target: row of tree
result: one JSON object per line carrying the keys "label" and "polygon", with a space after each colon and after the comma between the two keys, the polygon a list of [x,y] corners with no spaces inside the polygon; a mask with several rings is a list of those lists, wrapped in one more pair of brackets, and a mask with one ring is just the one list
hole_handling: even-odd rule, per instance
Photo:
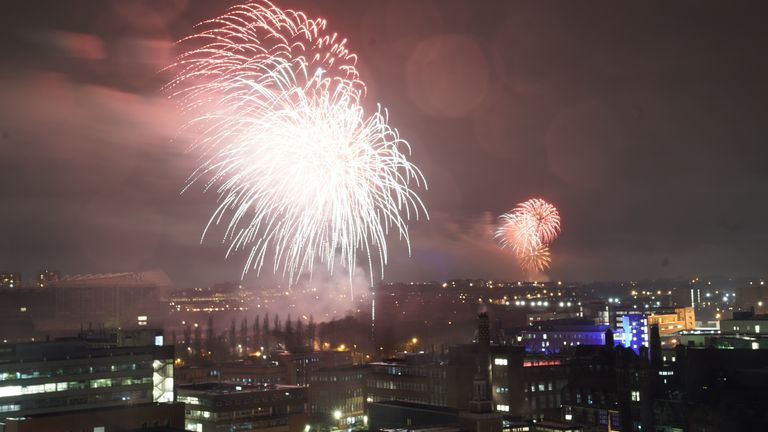
{"label": "row of tree", "polygon": [[178,341],[174,332],[174,344],[180,347],[180,353],[189,360],[196,358],[213,358],[219,360],[233,359],[245,357],[253,353],[284,349],[290,351],[315,348],[317,327],[311,315],[306,324],[300,319],[292,320],[290,315],[283,322],[276,313],[271,321],[268,312],[262,317],[258,314],[250,324],[247,317],[240,321],[239,330],[236,319],[232,320],[228,331],[219,332],[215,329],[213,316],[209,314],[207,326],[187,324],[184,330],[183,340]]}

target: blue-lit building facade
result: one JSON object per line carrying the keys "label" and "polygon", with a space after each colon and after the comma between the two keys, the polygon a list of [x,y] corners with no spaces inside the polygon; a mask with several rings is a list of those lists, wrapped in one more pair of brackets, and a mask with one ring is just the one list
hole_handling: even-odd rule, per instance
{"label": "blue-lit building facade", "polygon": [[633,350],[638,355],[641,347],[649,347],[649,332],[647,315],[638,313],[636,314],[629,314],[622,316],[623,333],[619,335],[616,335],[616,339],[623,341],[622,345]]}
{"label": "blue-lit building facade", "polygon": [[[595,325],[592,320],[578,319],[565,319],[563,320],[554,320],[537,323],[531,325],[521,332],[521,342],[525,348],[526,352],[546,355],[557,354],[569,347],[585,345],[605,345],[606,332],[610,327],[606,325]],[[624,341],[619,337],[615,337],[616,345]]]}

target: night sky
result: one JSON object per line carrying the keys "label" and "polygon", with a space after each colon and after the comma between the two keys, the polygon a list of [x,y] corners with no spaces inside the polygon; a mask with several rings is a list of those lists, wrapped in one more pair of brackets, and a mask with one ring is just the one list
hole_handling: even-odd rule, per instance
{"label": "night sky", "polygon": [[[558,205],[563,220],[562,236],[551,245],[553,263],[548,278],[570,280],[627,279],[718,274],[749,275],[764,273],[768,257],[768,102],[768,2],[649,2],[353,1],[275,2],[328,20],[329,28],[349,38],[349,47],[360,55],[359,69],[369,88],[365,105],[372,110],[378,102],[389,109],[390,121],[413,146],[412,160],[422,169],[430,188],[422,193],[432,220],[410,223],[414,256],[408,259],[405,245],[392,237],[385,280],[439,280],[458,277],[520,278],[514,257],[497,249],[490,232],[498,214],[535,195]],[[173,140],[181,119],[159,89],[170,77],[162,71],[179,51],[173,42],[192,33],[194,23],[221,14],[232,1],[38,1],[3,1],[0,31],[0,270],[23,270],[28,278],[39,268],[56,268],[67,274],[164,268],[180,287],[239,279],[245,255],[223,259],[226,249],[214,235],[200,245],[200,235],[217,198],[196,188],[180,193],[196,162],[183,138]],[[261,280],[250,274],[245,281],[261,285],[273,278],[268,272]]]}

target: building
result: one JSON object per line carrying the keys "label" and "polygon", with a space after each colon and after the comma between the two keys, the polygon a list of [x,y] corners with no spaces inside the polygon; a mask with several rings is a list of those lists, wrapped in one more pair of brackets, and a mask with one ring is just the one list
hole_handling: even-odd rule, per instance
{"label": "building", "polygon": [[630,323],[636,323],[645,319],[647,326],[657,324],[661,335],[663,336],[685,330],[691,330],[696,328],[696,321],[694,307],[656,307],[643,309],[633,308],[614,308],[611,313],[614,330],[618,333],[622,332],[626,334],[624,330],[624,316],[630,316]]}
{"label": "building", "polygon": [[503,420],[502,414],[496,412],[492,396],[491,387],[491,359],[490,346],[491,340],[489,318],[485,312],[478,315],[477,352],[475,357],[476,369],[472,385],[472,398],[469,403],[469,410],[459,412],[459,424],[467,430],[477,432],[502,432]]}
{"label": "building", "polygon": [[20,288],[22,280],[22,274],[19,272],[0,272],[0,288]]}
{"label": "building", "polygon": [[[66,413],[80,413],[103,409],[114,409],[130,406],[145,406],[150,414],[154,410],[168,411],[162,404],[174,402],[173,379],[174,347],[164,345],[162,332],[154,330],[83,333],[75,338],[44,342],[9,344],[0,345],[0,418],[25,418],[29,419]],[[158,418],[164,417],[163,413],[158,413]]]}
{"label": "building", "polygon": [[696,328],[696,321],[693,307],[679,307],[677,308],[658,308],[647,314],[648,325],[658,325],[661,336],[663,336],[685,330],[691,330]]}
{"label": "building", "polygon": [[309,379],[318,369],[350,366],[353,364],[351,352],[346,350],[331,350],[321,351],[307,350],[305,351],[297,350],[293,352],[284,351],[273,357],[277,359],[278,364],[284,369],[283,373],[287,384],[305,386],[309,383]]}
{"label": "building", "polygon": [[604,337],[609,325],[595,325],[593,320],[587,319],[560,319],[533,323],[521,332],[521,341],[528,353],[556,354],[570,346],[587,345],[604,345]]}
{"label": "building", "polygon": [[59,271],[45,270],[40,270],[37,275],[36,284],[39,288],[43,288],[50,283],[55,282],[61,279],[61,275]]}
{"label": "building", "polygon": [[458,427],[459,417],[459,409],[453,408],[400,401],[383,401],[370,404],[369,409],[369,431],[376,431],[398,429],[417,430],[439,428],[440,430],[457,431],[463,430]]}
{"label": "building", "polygon": [[617,339],[621,340],[624,347],[632,349],[637,354],[639,354],[641,348],[649,346],[649,327],[647,316],[644,314],[629,314],[622,316],[623,338],[621,336]]}
{"label": "building", "polygon": [[614,342],[612,332],[607,331],[605,347],[578,345],[568,356],[568,382],[562,392],[563,420],[582,425],[585,432],[604,432],[612,430],[629,431],[633,432],[654,430],[653,400],[665,391],[667,372],[663,367],[661,346],[658,325],[651,326],[649,341],[650,350],[642,345],[637,353],[630,347],[617,346]]}
{"label": "building", "polygon": [[471,395],[472,378],[475,370],[474,352],[457,347],[446,354],[411,354],[370,364],[371,369],[366,379],[366,402],[377,402],[394,400],[462,409],[468,408]]}
{"label": "building", "polygon": [[488,316],[482,312],[478,317],[478,325],[477,342],[474,346],[472,373],[471,390],[471,398],[468,403],[468,409],[457,409],[452,407],[403,401],[393,401],[373,402],[369,408],[370,421],[369,430],[395,429],[486,432],[501,432],[503,423],[501,414],[495,411],[492,397],[490,380],[491,364],[491,355],[490,350],[491,334]]}
{"label": "building", "polygon": [[60,432],[83,431],[123,432],[132,431],[184,432],[184,403],[146,403],[124,406],[45,414],[26,417],[17,417],[0,420],[0,432]]}
{"label": "building", "polygon": [[78,326],[89,323],[101,323],[108,327],[125,327],[139,325],[155,325],[155,317],[164,316],[167,312],[167,304],[161,300],[170,289],[171,283],[165,272],[157,270],[147,272],[131,273],[92,274],[71,276],[65,276],[56,281],[49,282],[45,289],[54,305],[54,319],[55,323],[68,322]]}
{"label": "building", "polygon": [[582,426],[567,422],[547,421],[535,422],[531,430],[533,432],[581,432],[585,429]]}
{"label": "building", "polygon": [[322,424],[332,424],[348,426],[356,424],[362,425],[366,422],[365,409],[365,383],[367,375],[371,368],[367,365],[359,365],[355,366],[344,366],[333,368],[318,369],[309,379],[308,396],[309,412],[313,419]]}
{"label": "building", "polygon": [[285,372],[285,368],[282,367],[275,361],[264,359],[251,358],[251,359],[241,361],[224,363],[212,366],[210,375],[224,382],[234,382],[244,384],[288,384],[289,380]]}
{"label": "building", "polygon": [[183,384],[177,387],[177,400],[186,404],[185,411],[185,426],[187,430],[195,432],[242,431],[297,432],[304,431],[307,423],[307,388],[283,385],[244,385],[232,383],[212,383]]}
{"label": "building", "polygon": [[726,431],[768,430],[768,394],[764,391],[768,385],[768,372],[765,367],[768,363],[768,350],[695,348],[679,345],[676,349],[676,361],[672,367],[672,389],[664,395],[657,396],[654,402],[654,411],[656,430],[665,432],[684,431]]}
{"label": "building", "polygon": [[52,296],[47,290],[35,287],[19,287],[11,288],[7,286],[0,288],[0,341],[15,342],[28,341],[40,334],[39,325],[55,315],[55,303]]}
{"label": "building", "polygon": [[742,312],[734,312],[731,319],[724,319],[720,321],[720,330],[722,334],[741,335],[768,336],[768,314],[755,314],[754,311],[746,311]]}
{"label": "building", "polygon": [[287,380],[284,368],[274,361],[258,358],[250,358],[245,360],[211,365],[176,367],[176,383],[185,384],[218,381],[245,384],[286,384]]}

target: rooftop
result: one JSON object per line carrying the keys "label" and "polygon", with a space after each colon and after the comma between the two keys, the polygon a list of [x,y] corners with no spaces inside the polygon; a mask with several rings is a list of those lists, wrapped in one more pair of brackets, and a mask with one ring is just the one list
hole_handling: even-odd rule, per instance
{"label": "rooftop", "polygon": [[283,390],[288,391],[302,388],[302,387],[290,385],[270,384],[263,383],[259,384],[248,385],[236,383],[216,382],[206,382],[204,383],[184,384],[178,386],[178,390],[187,393],[196,393],[210,395],[222,395],[246,393],[252,393]]}

